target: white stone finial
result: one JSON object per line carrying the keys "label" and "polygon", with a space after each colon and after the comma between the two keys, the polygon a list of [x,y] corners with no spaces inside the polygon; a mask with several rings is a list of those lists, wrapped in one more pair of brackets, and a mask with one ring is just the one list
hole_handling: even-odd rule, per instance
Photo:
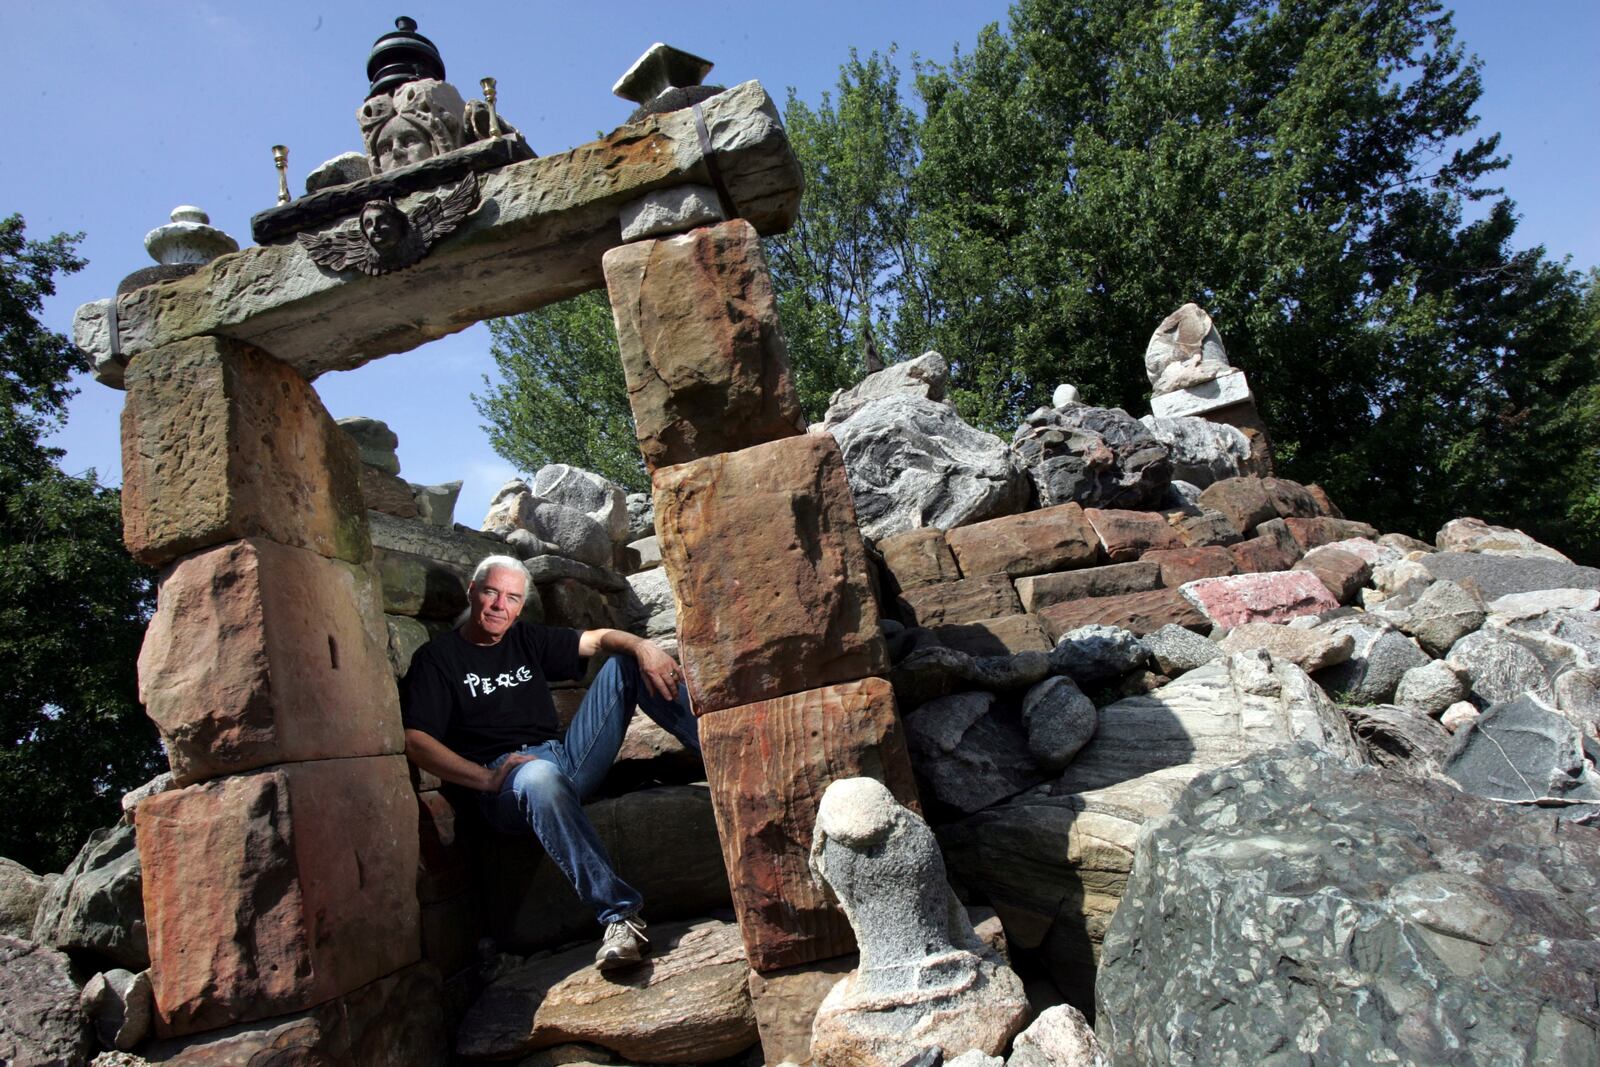
{"label": "white stone finial", "polygon": [[190,205],[178,205],[170,214],[170,222],[151,231],[146,236],[144,242],[147,251],[157,263],[164,265],[202,265],[223,255],[240,250],[237,241],[221,230],[209,225],[209,216],[200,208]]}
{"label": "white stone finial", "polygon": [[1075,385],[1064,383],[1057,386],[1052,397],[1052,405],[1057,408],[1061,408],[1074,404],[1080,403],[1080,393]]}

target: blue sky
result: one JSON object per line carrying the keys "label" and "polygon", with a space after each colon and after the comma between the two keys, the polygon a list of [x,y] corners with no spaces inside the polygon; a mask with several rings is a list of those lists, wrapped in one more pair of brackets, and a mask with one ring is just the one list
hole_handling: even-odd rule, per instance
{"label": "blue sky", "polygon": [[[306,173],[327,157],[361,148],[354,114],[365,93],[364,63],[372,41],[406,13],[440,46],[451,80],[470,98],[483,74],[498,78],[501,110],[546,155],[583,143],[622,122],[631,106],[608,92],[616,77],[653,41],[664,40],[715,61],[711,80],[725,85],[758,78],[781,104],[787,86],[812,103],[832,84],[852,45],[864,52],[898,44],[904,69],[914,53],[936,61],[970,48],[982,25],[1005,18],[1002,0],[919,0],[914,4],[832,0],[779,4],[702,0],[693,4],[501,2],[448,3],[254,3],[0,0],[0,40],[7,41],[7,88],[17,140],[0,153],[0,213],[22,212],[33,237],[81,229],[88,269],[61,282],[59,295],[46,305],[46,324],[66,332],[78,304],[112,294],[123,275],[150,263],[141,241],[177,204],[196,204],[245,245],[250,215],[275,202],[271,144],[289,145],[291,186],[300,192]],[[1455,5],[1457,29],[1467,49],[1483,60],[1482,130],[1499,130],[1513,163],[1502,182],[1519,207],[1519,245],[1541,244],[1582,270],[1600,263],[1600,137],[1600,4],[1592,0],[1473,0]],[[494,370],[482,325],[411,352],[317,380],[316,387],[332,414],[382,417],[399,433],[403,476],[419,483],[466,479],[458,520],[477,524],[495,487],[516,473],[489,449],[470,398]],[[56,443],[71,473],[94,468],[107,483],[120,482],[117,423],[123,395],[86,379]]]}

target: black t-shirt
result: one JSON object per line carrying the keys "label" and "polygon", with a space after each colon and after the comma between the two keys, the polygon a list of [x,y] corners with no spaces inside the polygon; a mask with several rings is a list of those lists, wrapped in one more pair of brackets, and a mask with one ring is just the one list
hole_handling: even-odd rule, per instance
{"label": "black t-shirt", "polygon": [[467,759],[486,764],[507,751],[558,738],[561,731],[547,682],[580,678],[584,665],[578,650],[578,630],[547,627],[519,621],[492,647],[472,644],[455,629],[434,638],[415,653],[402,687],[402,714],[405,727],[424,731]]}

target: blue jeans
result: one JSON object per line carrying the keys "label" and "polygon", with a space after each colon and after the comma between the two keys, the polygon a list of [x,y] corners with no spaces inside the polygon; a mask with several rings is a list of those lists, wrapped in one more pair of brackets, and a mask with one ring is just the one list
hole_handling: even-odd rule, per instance
{"label": "blue jeans", "polygon": [[[535,834],[546,852],[563,871],[580,897],[603,925],[639,911],[644,903],[639,892],[619,877],[581,803],[596,791],[615,759],[635,705],[694,752],[700,751],[697,722],[689,708],[686,690],[680,685],[676,699],[667,701],[649,691],[634,657],[614,654],[598,671],[563,739],[524,747],[517,751],[538,757],[509,773],[496,796],[480,795],[480,806],[487,823],[497,831],[510,834]],[[495,768],[512,754],[507,752],[488,765]]]}

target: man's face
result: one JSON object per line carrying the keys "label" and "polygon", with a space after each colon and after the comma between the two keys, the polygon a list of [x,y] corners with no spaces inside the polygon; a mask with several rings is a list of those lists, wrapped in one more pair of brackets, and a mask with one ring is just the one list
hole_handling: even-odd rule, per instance
{"label": "man's face", "polygon": [[481,635],[497,641],[507,632],[522,610],[526,589],[524,576],[509,569],[494,568],[479,582],[470,586],[471,614],[472,622]]}

